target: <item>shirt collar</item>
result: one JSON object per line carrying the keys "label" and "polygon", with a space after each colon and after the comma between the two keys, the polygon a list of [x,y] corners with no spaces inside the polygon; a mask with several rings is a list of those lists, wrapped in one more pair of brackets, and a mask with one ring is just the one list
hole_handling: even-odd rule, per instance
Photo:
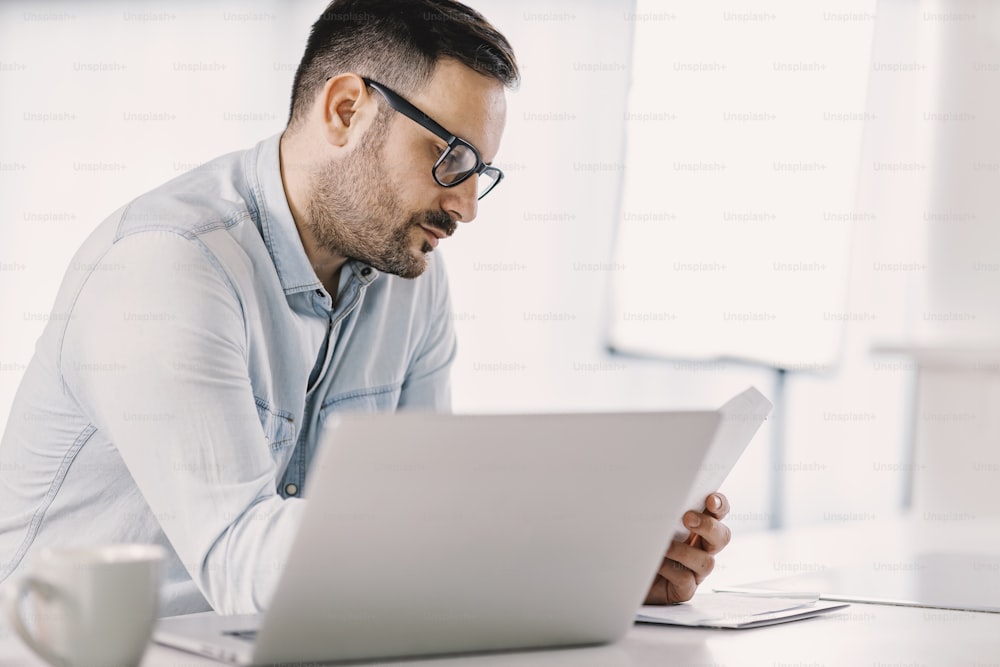
{"label": "shirt collar", "polygon": [[[279,150],[281,133],[259,142],[251,154],[251,187],[257,199],[260,230],[273,262],[285,295],[317,289],[322,286],[306,254],[286,198],[280,169]],[[378,271],[360,262],[349,260],[346,265],[365,284],[369,284],[378,276]]]}

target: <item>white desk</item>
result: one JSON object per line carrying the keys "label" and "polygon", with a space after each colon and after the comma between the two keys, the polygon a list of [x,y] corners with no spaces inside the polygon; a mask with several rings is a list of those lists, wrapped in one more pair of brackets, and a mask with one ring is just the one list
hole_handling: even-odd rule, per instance
{"label": "white desk", "polygon": [[[770,667],[826,665],[912,665],[945,667],[1000,665],[1000,614],[952,611],[855,603],[845,611],[809,620],[749,630],[715,630],[636,625],[619,644],[593,648],[457,657],[432,660],[386,663],[411,666],[486,667],[573,667],[755,665]],[[720,560],[719,567],[708,584],[738,583],[781,576],[793,569],[817,566],[834,567],[865,562],[890,562],[922,549],[1000,554],[1000,522],[970,519],[947,521],[916,517],[911,521],[842,523],[794,532],[739,536]],[[142,662],[145,667],[190,667],[220,663],[153,645]],[[37,667],[44,664],[0,627],[0,665],[7,667]]]}

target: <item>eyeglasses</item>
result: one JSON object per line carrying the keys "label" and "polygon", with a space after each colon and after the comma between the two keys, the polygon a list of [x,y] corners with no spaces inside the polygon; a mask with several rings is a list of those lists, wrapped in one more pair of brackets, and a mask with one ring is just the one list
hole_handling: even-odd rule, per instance
{"label": "eyeglasses", "polygon": [[428,130],[447,144],[446,148],[437,160],[432,169],[434,180],[443,187],[455,187],[474,175],[478,175],[478,199],[482,199],[503,179],[504,175],[500,168],[483,162],[477,150],[469,143],[451,133],[401,96],[383,85],[362,76],[364,82],[382,95],[391,108],[409,118]]}

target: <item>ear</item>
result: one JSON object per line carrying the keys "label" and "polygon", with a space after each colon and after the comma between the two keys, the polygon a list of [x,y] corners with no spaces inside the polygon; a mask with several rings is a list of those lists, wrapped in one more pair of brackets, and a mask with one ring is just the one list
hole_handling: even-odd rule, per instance
{"label": "ear", "polygon": [[345,73],[329,78],[319,96],[319,101],[322,105],[323,133],[330,146],[345,147],[359,140],[377,116],[377,103],[368,92],[363,80],[358,75]]}

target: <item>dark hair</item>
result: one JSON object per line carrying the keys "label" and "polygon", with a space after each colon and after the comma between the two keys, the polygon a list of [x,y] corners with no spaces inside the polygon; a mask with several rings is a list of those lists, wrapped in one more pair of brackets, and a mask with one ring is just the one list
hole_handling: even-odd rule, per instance
{"label": "dark hair", "polygon": [[454,0],[333,0],[314,24],[294,79],[289,122],[289,127],[303,120],[316,96],[331,76],[347,72],[357,73],[375,80],[405,95],[414,93],[429,79],[439,58],[452,58],[475,71],[513,88],[519,81],[519,72],[510,42],[478,12]]}

